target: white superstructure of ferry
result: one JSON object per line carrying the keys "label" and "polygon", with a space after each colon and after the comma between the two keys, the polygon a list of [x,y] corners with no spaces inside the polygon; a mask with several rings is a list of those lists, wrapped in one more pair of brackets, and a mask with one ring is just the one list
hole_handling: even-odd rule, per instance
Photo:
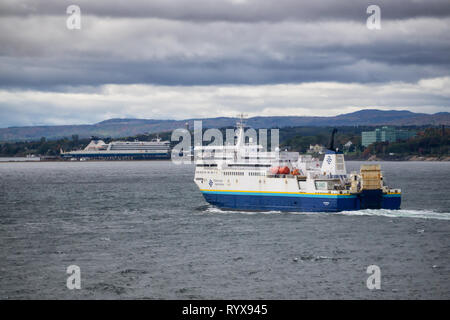
{"label": "white superstructure of ferry", "polygon": [[331,139],[330,145],[325,154],[322,162],[309,155],[301,155],[297,152],[285,152],[277,150],[269,153],[260,145],[245,141],[245,133],[244,124],[242,120],[237,124],[237,139],[235,145],[225,146],[203,146],[195,147],[196,164],[194,181],[208,203],[223,209],[251,210],[304,211],[335,211],[356,210],[369,208],[374,209],[386,208],[391,209],[399,209],[401,201],[401,189],[391,189],[385,185],[379,165],[362,165],[360,172],[347,173],[344,156],[342,152],[334,148],[334,130]]}

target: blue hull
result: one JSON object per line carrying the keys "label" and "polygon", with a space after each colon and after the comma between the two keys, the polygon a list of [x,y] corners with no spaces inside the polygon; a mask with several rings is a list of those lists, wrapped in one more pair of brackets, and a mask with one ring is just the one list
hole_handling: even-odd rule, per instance
{"label": "blue hull", "polygon": [[252,192],[245,192],[211,191],[201,190],[206,201],[213,205],[224,209],[228,209],[258,211],[288,211],[311,212],[329,212],[348,211],[366,209],[400,209],[401,199],[401,194],[383,194],[377,190],[364,191],[360,194],[356,195],[322,195],[300,194],[272,194]]}

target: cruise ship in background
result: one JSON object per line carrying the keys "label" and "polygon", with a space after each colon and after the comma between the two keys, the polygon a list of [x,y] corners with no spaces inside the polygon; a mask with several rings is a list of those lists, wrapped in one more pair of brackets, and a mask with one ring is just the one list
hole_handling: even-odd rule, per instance
{"label": "cruise ship in background", "polygon": [[66,152],[61,151],[61,156],[65,158],[77,159],[81,160],[85,159],[108,160],[137,160],[170,159],[171,153],[169,141],[162,141],[159,137],[149,141],[135,141],[131,142],[125,141],[113,141],[109,143],[106,143],[102,140],[95,138],[82,150]]}

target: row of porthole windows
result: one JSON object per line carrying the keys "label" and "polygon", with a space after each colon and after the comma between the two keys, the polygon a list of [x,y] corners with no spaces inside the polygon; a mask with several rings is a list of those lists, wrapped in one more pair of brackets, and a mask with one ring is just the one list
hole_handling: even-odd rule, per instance
{"label": "row of porthole windows", "polygon": [[214,174],[218,172],[210,171],[197,171],[198,174]]}
{"label": "row of porthole windows", "polygon": [[265,176],[265,173],[263,172],[249,172],[249,176]]}
{"label": "row of porthole windows", "polygon": [[244,172],[224,172],[222,173],[226,176],[244,176]]}

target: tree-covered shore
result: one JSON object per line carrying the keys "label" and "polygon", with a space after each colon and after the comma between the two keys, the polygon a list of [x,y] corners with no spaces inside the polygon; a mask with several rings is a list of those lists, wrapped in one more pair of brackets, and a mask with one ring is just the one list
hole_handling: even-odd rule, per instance
{"label": "tree-covered shore", "polygon": [[[417,131],[417,135],[405,141],[373,143],[367,147],[361,146],[361,132],[369,129],[366,127],[338,127],[338,133],[335,138],[335,146],[344,151],[347,160],[391,160],[395,161],[408,160],[450,160],[450,129],[444,129],[440,127],[406,127],[408,129]],[[58,158],[61,150],[67,151],[81,149],[89,143],[90,139],[79,139],[78,135],[54,140],[49,140],[44,137],[37,141],[0,142],[0,157],[22,157],[32,155],[44,157],[53,157]],[[331,127],[288,127],[280,129],[280,146],[284,149],[305,153],[309,152],[310,145],[320,145],[327,146],[330,138]],[[155,138],[158,134],[143,134],[114,140],[141,141],[148,141]],[[171,132],[163,132],[158,135],[165,140],[170,140]],[[98,137],[107,143],[113,140],[107,137]]]}

